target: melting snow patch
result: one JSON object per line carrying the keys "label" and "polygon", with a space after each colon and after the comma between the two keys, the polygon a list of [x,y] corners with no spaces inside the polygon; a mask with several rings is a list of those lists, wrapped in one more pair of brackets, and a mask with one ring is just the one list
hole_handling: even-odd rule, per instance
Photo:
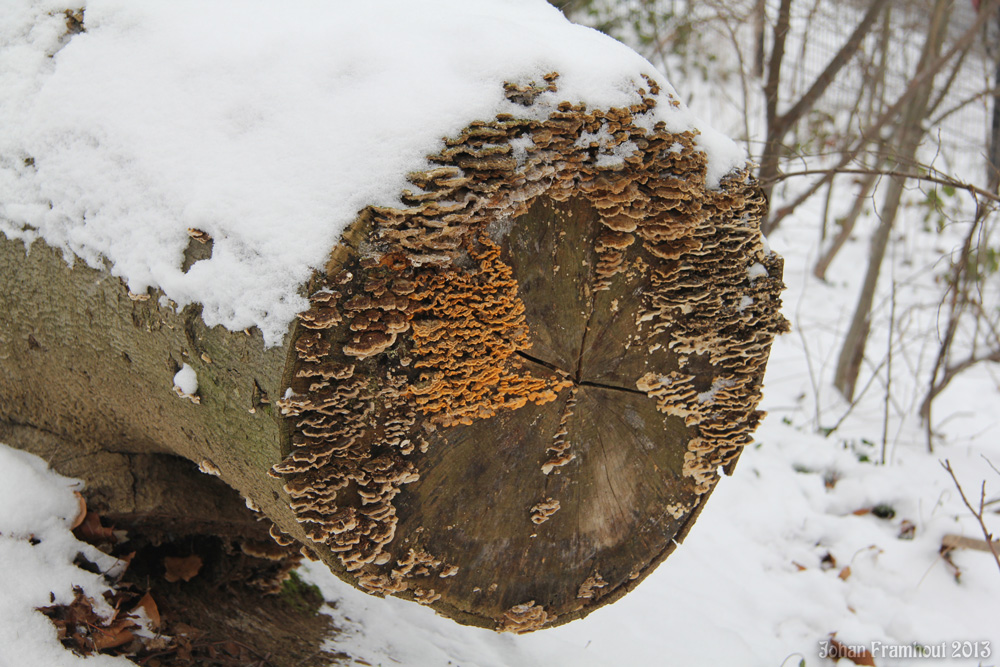
{"label": "melting snow patch", "polygon": [[709,390],[697,394],[696,399],[700,404],[713,403],[716,395],[718,391],[735,386],[735,382],[733,380],[726,378],[719,378],[714,380]]}
{"label": "melting snow patch", "polygon": [[198,386],[197,375],[194,369],[189,365],[185,363],[178,372],[174,375],[173,382],[173,389],[178,396],[189,399],[196,403],[200,402],[197,396]]}
{"label": "melting snow patch", "polygon": [[762,233],[761,240],[764,252],[769,256],[774,254],[766,237]]}
{"label": "melting snow patch", "polygon": [[748,268],[748,279],[752,282],[760,278],[769,276],[767,269],[759,262],[752,265]]}
{"label": "melting snow patch", "polygon": [[[80,511],[80,502],[73,492],[83,486],[80,482],[57,475],[38,457],[0,445],[0,572],[4,573],[0,578],[0,665],[42,665],[56,667],[82,664],[84,660],[63,648],[58,639],[55,626],[36,609],[44,606],[70,604],[79,592],[91,600],[97,613],[108,618],[114,611],[102,596],[109,588],[103,576],[80,569],[73,563],[80,555],[103,572],[114,572],[121,567],[118,560],[76,539],[69,528]],[[91,667],[128,666],[134,664],[125,658],[94,656],[84,661]]]}
{"label": "melting snow patch", "polygon": [[528,150],[535,145],[532,138],[529,134],[523,136],[514,138],[509,141],[514,157],[519,167],[523,166],[526,162]]}

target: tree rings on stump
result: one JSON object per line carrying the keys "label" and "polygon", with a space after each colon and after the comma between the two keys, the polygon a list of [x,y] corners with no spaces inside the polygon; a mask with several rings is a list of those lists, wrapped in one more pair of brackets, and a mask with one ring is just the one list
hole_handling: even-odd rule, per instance
{"label": "tree rings on stump", "polygon": [[293,329],[295,360],[291,381],[279,406],[290,426],[287,458],[271,472],[284,479],[292,507],[310,538],[338,555],[331,565],[344,579],[371,593],[411,598],[461,622],[518,633],[577,619],[626,593],[669,554],[688,531],[723,470],[729,472],[758,422],[761,381],[772,338],[788,326],[779,313],[782,263],[764,244],[758,228],[767,206],[747,169],[729,174],[717,188],[706,187],[706,158],[693,131],[674,133],[651,120],[657,89],[649,79],[633,107],[594,110],[564,102],[545,116],[533,103],[538,90],[555,90],[555,74],[543,87],[507,85],[507,95],[533,112],[471,124],[430,159],[435,167],[410,175],[400,208],[370,207],[362,212],[311,287],[311,305]]}

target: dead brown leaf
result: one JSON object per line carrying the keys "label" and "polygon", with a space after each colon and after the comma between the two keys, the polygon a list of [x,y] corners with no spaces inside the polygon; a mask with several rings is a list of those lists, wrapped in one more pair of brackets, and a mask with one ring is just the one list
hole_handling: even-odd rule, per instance
{"label": "dead brown leaf", "polygon": [[100,651],[121,646],[131,641],[135,637],[131,631],[139,626],[126,617],[115,620],[112,624],[105,628],[94,628],[91,638],[95,650]]}
{"label": "dead brown leaf", "polygon": [[836,661],[845,658],[857,665],[873,667],[876,667],[873,657],[864,647],[849,647],[835,638],[836,633],[831,633],[830,638],[830,646],[831,650],[828,656]]}
{"label": "dead brown leaf", "polygon": [[190,641],[186,637],[182,637],[177,640],[177,644],[175,650],[178,661],[190,663],[192,662],[192,646]]}
{"label": "dead brown leaf", "polygon": [[196,554],[185,557],[164,557],[165,577],[168,582],[189,581],[199,573],[203,564],[202,558]]}
{"label": "dead brown leaf", "polygon": [[154,600],[148,591],[137,603],[132,612],[138,612],[141,608],[150,620],[151,628],[156,631],[161,624],[161,620],[158,608]]}
{"label": "dead brown leaf", "polygon": [[94,612],[94,601],[78,590],[76,596],[70,604],[43,607],[38,610],[48,616],[57,629],[58,636],[66,646],[74,649],[84,655],[122,645],[132,640],[133,636],[130,630],[137,626],[126,618],[113,618],[109,621],[102,618]]}
{"label": "dead brown leaf", "polygon": [[102,526],[99,515],[95,512],[86,512],[79,525],[73,529],[74,535],[80,540],[96,546],[102,543],[114,542],[115,540],[112,528]]}
{"label": "dead brown leaf", "polygon": [[82,524],[87,514],[87,508],[86,501],[80,492],[73,492],[78,502],[78,509],[77,514],[72,523],[71,529],[75,529]]}

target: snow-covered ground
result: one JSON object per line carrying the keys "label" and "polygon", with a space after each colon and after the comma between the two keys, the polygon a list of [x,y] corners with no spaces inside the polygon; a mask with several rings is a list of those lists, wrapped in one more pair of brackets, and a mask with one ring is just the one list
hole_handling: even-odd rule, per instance
{"label": "snow-covered ground", "polygon": [[[1000,455],[1000,369],[984,365],[960,377],[934,404],[939,437],[931,454],[915,414],[922,390],[912,371],[926,372],[936,341],[934,275],[942,271],[941,253],[957,244],[951,233],[915,235],[888,261],[884,275],[897,281],[895,312],[909,314],[892,334],[895,369],[887,408],[883,366],[870,384],[873,367],[865,367],[859,386],[868,388],[854,408],[844,404],[829,384],[840,335],[846,328],[866,260],[866,228],[844,249],[822,284],[810,275],[818,249],[818,204],[805,206],[770,239],[772,247],[786,258],[785,310],[794,330],[776,342],[766,377],[763,408],[770,412],[731,478],[723,479],[684,544],[633,593],[577,622],[522,637],[458,626],[413,603],[367,597],[339,581],[320,565],[306,565],[301,575],[322,589],[341,628],[336,648],[374,665],[455,666],[670,665],[829,665],[820,652],[832,632],[845,644],[874,650],[877,665],[1000,665],[1000,569],[988,553],[958,550],[951,557],[960,574],[938,554],[943,534],[983,537],[939,461],[949,459],[970,498],[976,498],[985,479],[987,500],[1000,498]],[[34,608],[71,601],[76,585],[97,601],[103,586],[99,578],[72,565],[78,550],[94,562],[104,562],[92,547],[76,541],[68,529],[78,510],[74,483],[47,472],[40,460],[0,445],[0,667],[129,665],[125,658],[79,658],[60,648],[53,625]],[[881,300],[876,311],[870,356],[874,367],[887,355],[889,302]],[[928,647],[927,658],[883,658],[914,644]],[[919,229],[920,210],[905,211],[902,228]],[[996,502],[986,519],[994,533],[1000,533]],[[892,507],[891,519],[865,511],[877,506]],[[240,121],[249,128],[267,124],[264,117]],[[188,211],[207,220],[213,211]]]}
{"label": "snow-covered ground", "polygon": [[[783,423],[783,410],[776,410],[758,432],[758,443],[745,452],[733,477],[722,481],[683,546],[633,593],[577,622],[523,637],[459,626],[414,603],[369,597],[340,582],[320,564],[308,564],[301,572],[335,605],[329,611],[344,630],[335,648],[374,665],[459,666],[698,665],[822,665],[821,644],[833,632],[847,645],[896,647],[919,643],[937,651],[997,650],[1000,640],[997,623],[1000,571],[987,553],[960,550],[952,556],[961,578],[937,553],[944,533],[981,536],[937,458],[947,456],[973,495],[983,474],[982,454],[998,459],[998,426],[983,418],[981,434],[942,446],[939,456],[923,454],[919,441],[898,445],[890,465],[874,465],[879,452],[859,440],[846,443]],[[58,646],[53,625],[33,608],[72,600],[75,585],[99,600],[100,580],[71,564],[78,549],[95,561],[94,549],[74,539],[67,525],[78,510],[71,483],[45,471],[40,460],[0,447],[0,666],[131,664],[123,658],[78,658]],[[772,361],[775,377],[796,362],[794,345],[780,345]],[[996,657],[979,660],[959,657],[930,663],[967,666],[998,664]],[[896,513],[891,520],[854,512],[888,504]],[[914,524],[913,539],[900,539],[905,521]],[[876,660],[878,665],[915,664],[920,660]],[[792,382],[778,380],[768,402],[776,402],[781,385]],[[995,476],[987,486],[996,493],[1000,486]]]}
{"label": "snow-covered ground", "polygon": [[78,588],[96,603],[98,612],[108,614],[111,610],[101,595],[108,587],[102,576],[82,570],[73,564],[79,553],[106,572],[115,572],[117,560],[76,539],[71,531],[72,522],[80,514],[81,506],[73,492],[83,487],[80,483],[59,476],[47,469],[46,463],[37,457],[0,445],[0,667],[34,667],[84,664],[99,667],[133,664],[124,659],[96,655],[85,660],[64,649],[57,639],[56,626],[36,608],[57,604],[70,604]]}
{"label": "snow-covered ground", "polygon": [[[786,311],[796,330],[776,342],[767,374],[764,407],[771,412],[757,433],[757,443],[744,453],[733,477],[723,479],[682,547],[634,592],[578,622],[526,636],[501,635],[457,625],[414,603],[366,596],[339,581],[320,565],[307,565],[302,572],[336,606],[329,611],[344,630],[336,648],[375,665],[460,666],[662,665],[826,665],[819,652],[830,633],[849,646],[880,643],[885,653],[917,642],[949,656],[927,664],[995,665],[1000,644],[1000,572],[988,553],[960,550],[951,555],[961,577],[938,554],[944,533],[982,537],[939,460],[948,458],[971,498],[986,479],[988,499],[1000,496],[1000,479],[982,457],[1000,463],[1000,432],[996,369],[975,370],[941,397],[937,410],[945,437],[929,455],[916,420],[890,424],[887,465],[880,465],[883,406],[880,393],[859,404],[836,432],[826,438],[816,433],[816,411],[821,425],[830,428],[847,408],[824,383],[837,334],[849,315],[857,278],[845,273],[839,284],[823,285],[808,275],[814,235],[790,225],[771,241],[786,258]],[[71,565],[78,549],[97,559],[90,546],[75,541],[67,526],[77,510],[73,484],[47,472],[36,458],[0,447],[0,667],[130,664],[122,658],[77,658],[57,645],[54,626],[33,608],[72,599],[73,585],[96,592],[102,587],[97,577]],[[863,237],[840,260],[846,268],[864,261]],[[856,512],[882,505],[896,512],[891,520]],[[878,665],[923,664],[924,659],[876,659]],[[900,539],[905,521],[914,525],[912,539]],[[1000,518],[988,513],[991,529],[1000,533]],[[816,374],[820,398],[815,402],[810,372]],[[982,659],[960,657],[978,649]]]}

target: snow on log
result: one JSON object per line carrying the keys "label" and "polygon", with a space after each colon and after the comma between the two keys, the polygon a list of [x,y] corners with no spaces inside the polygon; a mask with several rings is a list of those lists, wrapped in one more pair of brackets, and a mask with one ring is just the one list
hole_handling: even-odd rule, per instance
{"label": "snow on log", "polygon": [[[340,199],[311,195],[321,182],[289,183],[290,209],[311,220],[291,242],[270,210],[280,189],[268,182],[259,219],[246,207],[205,206],[205,188],[190,189],[159,143],[122,148],[133,128],[50,106],[78,94],[83,108],[99,108],[86,86],[61,80],[85,64],[123,71],[103,60],[124,40],[144,65],[167,68],[157,82],[181,80],[155,55],[167,37],[236,29],[194,11],[196,30],[169,14],[115,2],[93,3],[101,20],[73,19],[89,41],[50,30],[20,51],[59,47],[46,64],[21,54],[47,88],[20,87],[24,107],[65,123],[55,132],[4,106],[1,121],[21,121],[24,129],[2,137],[0,176],[10,187],[0,203],[0,422],[32,427],[90,451],[176,454],[217,475],[273,521],[275,540],[302,547],[363,591],[411,598],[463,623],[522,633],[567,622],[621,597],[669,555],[688,532],[723,470],[730,472],[757,423],[762,377],[772,339],[788,326],[779,314],[782,264],[758,232],[766,205],[739,150],[695,121],[648,64],[598,33],[570,25],[543,3],[510,1],[487,5],[504,16],[491,39],[445,38],[436,29],[483,18],[456,1],[415,17],[405,3],[375,3],[400,12],[378,31],[412,41],[415,21],[430,32],[443,63],[471,63],[466,92],[489,90],[489,103],[451,111],[436,140],[367,126],[336,129],[350,139],[365,138],[383,155],[387,135],[407,158],[370,164],[341,145],[298,143],[297,161],[315,166],[342,149],[323,179]],[[229,134],[191,133],[195,117],[185,116],[163,131],[200,150],[181,161],[232,149]],[[290,126],[254,116],[247,158],[271,160],[271,145],[256,139]],[[308,98],[364,125],[367,99],[314,96]],[[205,68],[243,54],[252,70],[260,61],[225,41],[229,54],[202,35]],[[128,178],[86,171],[86,166],[123,157],[134,160]],[[583,51],[615,61],[587,78],[572,56]],[[147,201],[132,191],[158,175],[179,181]],[[245,185],[248,199],[262,194],[236,162],[226,178]],[[352,6],[334,17],[372,26],[372,15]],[[111,158],[77,136],[109,136]],[[266,50],[288,26],[258,27]],[[162,240],[162,247],[118,243],[116,229],[133,241]],[[51,29],[59,14],[27,17]],[[327,128],[321,119],[309,116],[315,138]],[[87,260],[67,266],[57,250]],[[416,96],[414,116],[430,119]],[[408,51],[392,62],[405,71]],[[518,48],[500,48],[506,33]],[[349,192],[362,187],[369,203]]]}

